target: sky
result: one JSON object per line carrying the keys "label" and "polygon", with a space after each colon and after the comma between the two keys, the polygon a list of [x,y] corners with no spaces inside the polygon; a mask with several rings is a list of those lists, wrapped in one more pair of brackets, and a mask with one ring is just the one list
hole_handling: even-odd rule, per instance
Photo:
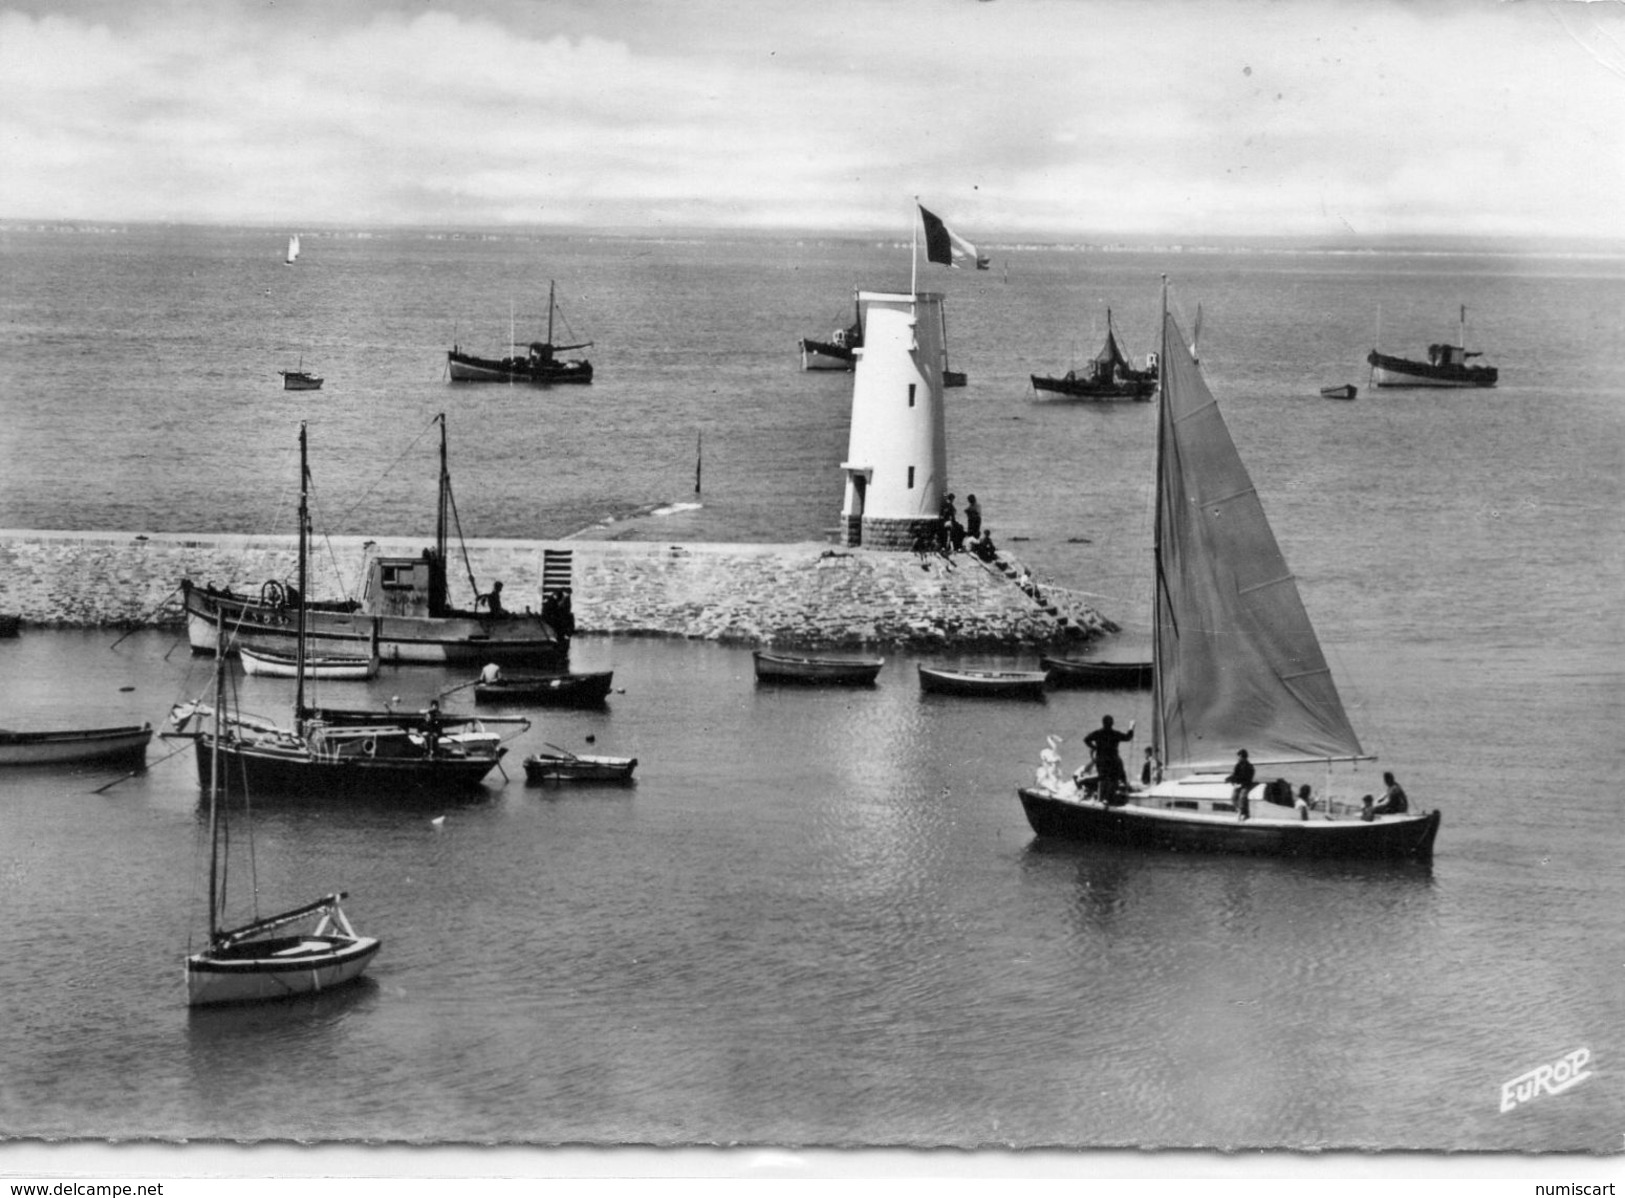
{"label": "sky", "polygon": [[1625,4],[1618,0],[428,0],[101,0],[0,3],[0,220],[452,227],[800,230],[857,233],[908,228],[914,196],[973,240],[1288,235],[1313,238],[1439,236],[1625,240]]}

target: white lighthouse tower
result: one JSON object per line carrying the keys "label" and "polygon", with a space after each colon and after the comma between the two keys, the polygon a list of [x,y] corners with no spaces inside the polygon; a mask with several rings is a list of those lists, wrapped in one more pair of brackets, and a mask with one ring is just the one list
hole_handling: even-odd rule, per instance
{"label": "white lighthouse tower", "polygon": [[846,479],[842,526],[842,544],[909,551],[922,534],[935,539],[941,527],[939,513],[946,486],[946,456],[943,387],[945,344],[941,293],[896,294],[860,292],[858,298],[863,340],[856,357],[848,454],[842,466]]}

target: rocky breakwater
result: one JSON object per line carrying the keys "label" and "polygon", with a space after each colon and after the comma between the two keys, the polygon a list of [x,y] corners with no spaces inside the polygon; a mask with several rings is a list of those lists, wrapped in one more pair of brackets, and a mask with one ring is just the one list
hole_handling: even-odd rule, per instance
{"label": "rocky breakwater", "polygon": [[[510,610],[540,609],[544,556],[568,554],[574,611],[580,635],[660,635],[800,647],[859,645],[1002,647],[1087,637],[1113,626],[1092,609],[1051,604],[1010,560],[985,564],[964,553],[953,557],[838,548],[819,543],[779,545],[703,544],[581,540],[541,541],[469,541],[469,566],[482,589],[501,578]],[[0,532],[0,613],[18,614],[26,625],[69,627],[132,627],[180,623],[178,587],[181,577],[256,594],[265,580],[288,580],[297,570],[293,538],[120,533]],[[419,553],[420,539],[321,538],[311,552],[309,594],[320,599],[356,596],[369,549],[389,554]],[[472,607],[473,591],[458,554],[451,571],[452,603]]]}

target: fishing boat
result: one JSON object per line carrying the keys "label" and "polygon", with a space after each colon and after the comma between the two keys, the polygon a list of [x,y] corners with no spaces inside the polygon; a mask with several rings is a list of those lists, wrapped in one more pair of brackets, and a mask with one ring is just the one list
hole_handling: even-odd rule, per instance
{"label": "fishing boat", "polygon": [[300,238],[298,234],[290,236],[287,247],[285,261],[286,264],[294,264],[298,258],[300,253]]}
{"label": "fishing boat", "polygon": [[1155,591],[1152,759],[1163,764],[1149,784],[1131,786],[1108,803],[1061,773],[1054,743],[1042,753],[1036,785],[1017,789],[1027,820],[1040,837],[1157,849],[1315,857],[1430,858],[1441,818],[1437,811],[1363,817],[1359,806],[1331,801],[1330,780],[1313,808],[1273,814],[1264,796],[1291,783],[1275,779],[1239,796],[1226,779],[1240,750],[1247,750],[1256,768],[1286,770],[1371,761],[1349,721],[1307,612],[1221,413],[1168,308],[1164,297],[1153,575]]}
{"label": "fishing boat", "polygon": [[403,664],[484,664],[554,666],[566,658],[573,620],[551,621],[540,613],[457,609],[448,602],[448,539],[457,519],[448,466],[445,415],[435,417],[440,427],[439,504],[435,546],[417,557],[369,556],[361,600],[310,600],[284,580],[272,579],[246,591],[180,582],[191,651],[209,655],[219,648],[215,616],[225,614],[227,652],[244,645],[292,653],[297,633],[295,614],[303,610],[308,653],[321,657],[370,657],[375,638],[381,660]]}
{"label": "fishing boat", "polygon": [[39,731],[0,730],[0,765],[49,765],[73,763],[144,765],[146,748],[152,736],[151,724],[82,729]]}
{"label": "fishing boat", "polygon": [[1322,398],[1341,400],[1352,400],[1356,398],[1358,391],[1357,386],[1350,384],[1339,385],[1320,388],[1320,394]]}
{"label": "fishing boat", "polygon": [[837,328],[825,339],[803,338],[798,341],[802,371],[852,371],[855,366],[855,351],[863,345],[861,318],[857,311],[857,293],[854,289],[854,318],[851,324]]}
{"label": "fishing boat", "polygon": [[1045,694],[1047,671],[1029,671],[968,669],[952,669],[919,665],[918,670],[922,692],[960,696],[979,697],[1043,699]]}
{"label": "fishing boat", "polygon": [[550,746],[546,751],[528,756],[523,761],[527,782],[538,783],[553,781],[630,782],[637,763],[637,758],[596,755],[580,755]]}
{"label": "fishing boat", "polygon": [[[444,715],[435,704],[417,714],[372,711],[334,712],[305,705],[307,612],[302,598],[294,603],[295,650],[293,719],[290,727],[244,714],[223,715],[218,699],[212,707],[200,701],[177,705],[171,712],[172,736],[194,739],[200,784],[213,788],[217,764],[226,766],[222,787],[326,797],[438,795],[476,789],[506,753],[500,737],[476,717]],[[300,471],[298,597],[305,591],[309,519],[306,429],[300,425]],[[216,644],[226,647],[230,636],[224,608],[216,608]],[[509,721],[529,728],[528,720]]]}
{"label": "fishing boat", "polygon": [[856,657],[843,658],[787,654],[757,649],[753,654],[755,676],[759,682],[825,685],[872,685],[884,664],[884,658]]}
{"label": "fishing boat", "polygon": [[214,721],[208,789],[210,853],[208,946],[186,958],[187,999],[189,1007],[276,1000],[330,989],[358,979],[381,947],[379,939],[355,933],[340,905],[347,895],[339,891],[297,908],[231,928],[223,927],[228,905],[228,806],[223,797],[222,771],[228,768],[219,751],[226,738],[223,723],[223,658],[217,661],[215,673]]}
{"label": "fishing boat", "polygon": [[1050,684],[1056,687],[1077,687],[1103,689],[1133,689],[1151,687],[1153,671],[1152,662],[1065,658],[1044,655],[1040,657],[1040,665],[1048,672]]}
{"label": "fishing boat", "polygon": [[1427,362],[1417,361],[1383,354],[1373,349],[1367,357],[1372,383],[1377,387],[1394,388],[1440,387],[1445,388],[1494,387],[1498,380],[1498,369],[1487,365],[1470,363],[1469,359],[1481,357],[1482,352],[1466,350],[1466,318],[1464,304],[1460,310],[1460,344],[1437,343],[1429,345]]}
{"label": "fishing boat", "polygon": [[297,369],[291,371],[281,370],[277,373],[282,377],[284,390],[293,391],[308,391],[321,389],[324,381],[323,377],[314,374],[303,370],[302,359],[302,354]]}
{"label": "fishing boat", "polygon": [[449,376],[452,382],[552,384],[591,384],[593,377],[593,365],[587,359],[559,359],[557,354],[591,347],[592,341],[563,345],[554,344],[554,317],[557,310],[554,284],[550,281],[547,335],[545,341],[531,341],[523,357],[510,349],[510,355],[499,358],[481,358],[464,352],[456,345],[447,355]]}
{"label": "fishing boat", "polygon": [[1136,368],[1121,349],[1113,332],[1111,312],[1107,310],[1107,336],[1103,348],[1081,371],[1071,370],[1059,377],[1030,375],[1035,393],[1057,394],[1070,398],[1104,402],[1121,401],[1149,401],[1155,391],[1157,372],[1156,362],[1150,362],[1143,368]]}
{"label": "fishing boat", "polygon": [[507,675],[474,683],[475,703],[569,707],[590,707],[604,704],[611,690],[613,671],[605,671]]}

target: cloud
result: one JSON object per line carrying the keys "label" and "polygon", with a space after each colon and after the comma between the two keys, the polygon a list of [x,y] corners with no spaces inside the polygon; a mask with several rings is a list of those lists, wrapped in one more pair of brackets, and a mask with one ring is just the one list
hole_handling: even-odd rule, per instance
{"label": "cloud", "polygon": [[927,196],[983,236],[1121,231],[1534,232],[1625,236],[1618,198],[1625,180],[1616,113],[1625,87],[1621,5],[1569,5],[1559,19],[1548,6],[1350,2],[1035,0],[1019,5],[936,0],[649,4],[544,4],[475,0],[429,7],[142,3],[0,13],[0,216],[301,223],[713,224],[868,229],[904,224],[911,195]]}

